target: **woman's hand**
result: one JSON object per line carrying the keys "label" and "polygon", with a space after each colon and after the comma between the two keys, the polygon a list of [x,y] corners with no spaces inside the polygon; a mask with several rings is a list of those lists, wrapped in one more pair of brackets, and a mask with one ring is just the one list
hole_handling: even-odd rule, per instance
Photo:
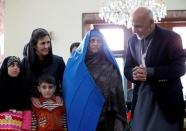
{"label": "woman's hand", "polygon": [[57,104],[59,104],[63,105],[63,101],[60,96],[56,96],[56,100]]}
{"label": "woman's hand", "polygon": [[34,97],[31,98],[32,103],[36,108],[40,108],[41,104],[38,98]]}

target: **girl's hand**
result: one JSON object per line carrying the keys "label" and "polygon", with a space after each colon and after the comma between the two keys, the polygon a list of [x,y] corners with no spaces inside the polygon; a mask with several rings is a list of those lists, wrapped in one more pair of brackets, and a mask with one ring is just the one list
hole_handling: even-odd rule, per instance
{"label": "girl's hand", "polygon": [[63,105],[63,101],[60,96],[56,96],[56,100],[57,104]]}

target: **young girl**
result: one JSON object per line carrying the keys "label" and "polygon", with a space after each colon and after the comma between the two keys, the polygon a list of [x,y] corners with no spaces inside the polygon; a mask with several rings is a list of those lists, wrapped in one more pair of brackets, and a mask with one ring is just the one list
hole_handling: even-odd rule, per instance
{"label": "young girl", "polygon": [[0,130],[3,131],[27,131],[31,130],[31,104],[30,100],[29,93],[25,88],[24,90],[23,82],[23,78],[21,72],[20,64],[20,60],[18,57],[12,56],[8,56],[10,57],[5,58],[1,67],[0,72],[0,121]]}

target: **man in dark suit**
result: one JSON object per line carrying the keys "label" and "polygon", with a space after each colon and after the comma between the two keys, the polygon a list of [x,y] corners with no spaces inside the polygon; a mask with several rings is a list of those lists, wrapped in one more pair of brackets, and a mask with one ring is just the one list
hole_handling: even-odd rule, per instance
{"label": "man in dark suit", "polygon": [[133,12],[132,17],[132,28],[134,35],[129,39],[124,72],[125,75],[128,80],[134,83],[133,99],[132,104],[133,120],[132,131],[181,131],[183,127],[183,121],[184,105],[182,89],[182,85],[180,79],[181,76],[185,74],[185,56],[180,36],[174,32],[160,28],[154,22],[152,11],[145,7],[139,7]]}

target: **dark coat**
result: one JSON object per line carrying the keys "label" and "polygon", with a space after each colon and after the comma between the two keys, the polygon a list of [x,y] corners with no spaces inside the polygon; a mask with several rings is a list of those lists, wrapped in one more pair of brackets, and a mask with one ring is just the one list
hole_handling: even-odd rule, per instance
{"label": "dark coat", "polygon": [[[184,103],[182,90],[182,86],[180,78],[185,72],[185,56],[182,46],[182,42],[180,36],[174,32],[156,26],[153,39],[148,51],[147,50],[146,63],[146,67],[154,68],[154,74],[150,77],[146,78],[152,88],[154,92],[154,98],[159,104],[160,108],[166,117],[169,121],[174,122],[183,118],[184,108]],[[134,87],[132,107],[132,111],[133,113],[138,98],[137,97],[138,89],[141,82],[139,81],[134,81],[132,75],[132,70],[135,66],[139,66],[141,54],[140,50],[140,46],[137,42],[137,38],[135,34],[134,36],[129,39],[128,48],[126,58],[126,62],[125,66],[124,73],[127,79],[134,83]]]}
{"label": "dark coat", "polygon": [[8,75],[8,71],[7,62],[10,57],[6,57],[8,58],[5,58],[1,67],[0,72],[0,112],[8,111],[10,109],[23,110],[27,110],[31,109],[31,103],[28,90],[23,86],[23,81],[22,68],[20,71],[19,75],[16,77],[11,77]]}
{"label": "dark coat", "polygon": [[45,74],[49,74],[53,76],[55,79],[57,84],[57,88],[56,91],[57,95],[60,95],[61,85],[63,77],[63,73],[65,68],[65,64],[62,58],[63,57],[55,56],[57,55],[52,55],[51,58],[52,59],[45,64],[39,64],[38,62],[36,66],[34,66],[30,67],[30,62],[29,62],[27,57],[26,57],[22,60],[22,64],[24,71],[24,73],[26,81],[25,83],[28,89],[30,89],[31,93],[31,97],[38,97],[39,95],[37,89],[37,85],[38,79],[41,75]]}

